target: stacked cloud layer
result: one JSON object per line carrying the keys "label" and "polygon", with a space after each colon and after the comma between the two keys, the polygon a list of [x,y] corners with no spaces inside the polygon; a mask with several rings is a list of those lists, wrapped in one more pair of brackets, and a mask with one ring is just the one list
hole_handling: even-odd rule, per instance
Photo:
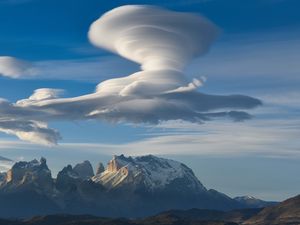
{"label": "stacked cloud layer", "polygon": [[218,117],[228,117],[238,121],[250,118],[250,114],[238,110],[254,108],[262,103],[258,100],[248,96],[238,95],[221,96],[217,95],[209,95],[198,92],[197,88],[202,85],[202,81],[197,79],[189,81],[183,72],[184,67],[193,59],[207,52],[211,44],[216,38],[218,30],[211,22],[204,18],[193,14],[180,13],[150,6],[122,6],[106,13],[92,24],[88,33],[91,42],[95,45],[110,51],[135,62],[141,64],[141,70],[129,76],[107,80],[98,84],[95,92],[90,94],[73,98],[60,98],[61,90],[49,89],[37,89],[32,96],[12,104],[4,100],[0,101],[0,130],[4,132],[17,135],[21,139],[44,144],[55,144],[60,137],[57,131],[48,128],[46,122],[50,120],[75,120],[96,119],[114,122],[147,123],[157,123],[168,120],[182,120],[200,123]]}

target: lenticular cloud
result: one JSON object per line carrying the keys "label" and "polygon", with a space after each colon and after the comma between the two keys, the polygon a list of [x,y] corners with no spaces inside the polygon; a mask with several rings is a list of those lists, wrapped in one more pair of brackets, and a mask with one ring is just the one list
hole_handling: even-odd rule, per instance
{"label": "lenticular cloud", "polygon": [[205,53],[215,38],[218,32],[216,26],[206,19],[202,17],[192,14],[173,12],[155,7],[145,6],[123,6],[110,11],[102,16],[91,25],[89,32],[89,39],[94,45],[108,50],[135,62],[141,64],[142,71],[121,79],[116,79],[105,81],[98,86],[97,90],[104,94],[119,94],[123,95],[142,94],[155,94],[169,92],[184,86],[189,86],[188,82],[182,71],[188,62],[194,58]]}
{"label": "lenticular cloud", "polygon": [[107,80],[98,84],[95,92],[90,94],[71,98],[61,98],[62,90],[44,88],[36,90],[29,98],[20,100],[15,103],[0,99],[0,131],[18,136],[20,139],[37,143],[50,145],[56,143],[60,138],[59,132],[48,127],[46,122],[56,120],[85,120],[92,119],[113,122],[123,122],[139,124],[149,123],[154,124],[169,120],[180,120],[199,123],[224,116],[238,122],[252,117],[247,112],[239,110],[251,109],[261,104],[259,100],[248,96],[240,95],[210,95],[198,92],[198,87],[202,85],[202,81],[197,79],[189,80],[183,73],[184,67],[193,59],[206,53],[217,35],[218,29],[209,21],[202,17],[192,14],[174,12],[156,7],[146,6],[122,6],[106,13],[91,25],[88,35],[91,42],[96,46],[110,51],[140,64],[142,70],[128,76]]}

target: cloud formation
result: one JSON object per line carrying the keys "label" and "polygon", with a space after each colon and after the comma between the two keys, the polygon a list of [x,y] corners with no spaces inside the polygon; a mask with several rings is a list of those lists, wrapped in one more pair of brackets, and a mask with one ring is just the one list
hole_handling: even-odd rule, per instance
{"label": "cloud formation", "polygon": [[32,65],[29,62],[12,57],[8,56],[0,56],[0,77],[1,75],[3,76],[13,78],[18,78],[22,76],[30,76],[35,75],[36,72]]}
{"label": "cloud formation", "polygon": [[231,95],[225,96],[204,94],[196,91],[204,82],[197,79],[189,80],[182,71],[186,65],[193,59],[206,53],[217,35],[219,29],[205,18],[192,14],[180,13],[150,6],[123,6],[112,10],[102,16],[91,25],[89,32],[89,38],[94,45],[103,48],[142,65],[140,71],[125,77],[110,79],[98,84],[95,92],[87,95],[70,98],[60,98],[61,90],[53,89],[38,89],[27,99],[20,100],[13,104],[4,100],[0,101],[0,130],[7,133],[16,135],[21,139],[43,144],[54,144],[61,138],[56,131],[47,127],[46,122],[54,120],[84,120],[93,119],[114,122],[146,123],[157,124],[163,121],[174,120],[182,120],[197,123],[223,117],[227,117],[237,121],[242,121],[251,117],[248,113],[240,110],[253,108],[261,104],[260,100],[251,97],[240,95]]}
{"label": "cloud formation", "polygon": [[112,10],[106,13],[92,24],[88,34],[90,40],[95,46],[103,48],[122,56],[141,65],[141,71],[120,79],[114,79],[105,81],[98,85],[97,91],[106,94],[119,94],[124,96],[131,95],[150,95],[167,92],[190,85],[182,71],[186,65],[194,58],[207,52],[211,44],[215,39],[218,33],[216,26],[206,19],[197,15],[191,14],[174,12],[151,6],[123,6]]}

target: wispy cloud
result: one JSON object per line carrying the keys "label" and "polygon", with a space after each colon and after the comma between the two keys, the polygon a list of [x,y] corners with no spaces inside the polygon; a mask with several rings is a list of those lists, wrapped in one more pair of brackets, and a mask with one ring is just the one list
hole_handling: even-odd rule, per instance
{"label": "wispy cloud", "polygon": [[32,76],[36,74],[36,70],[33,65],[29,62],[13,57],[7,56],[0,56],[0,76],[3,76],[13,78],[18,78],[26,76]]}
{"label": "wispy cloud", "polygon": [[[88,154],[91,153],[110,156],[114,154],[139,155],[151,154],[160,155],[195,155],[225,157],[250,156],[255,157],[282,158],[300,158],[300,142],[298,138],[300,130],[300,120],[271,120],[254,120],[246,122],[242,124],[217,121],[200,125],[178,121],[170,121],[155,127],[151,127],[139,140],[120,144],[102,143],[68,143],[64,142],[57,146],[52,147],[49,151],[58,150],[74,151]],[[36,145],[28,144],[17,141],[7,141],[1,140],[1,145],[4,149],[14,149],[16,148],[26,150],[41,149]]]}

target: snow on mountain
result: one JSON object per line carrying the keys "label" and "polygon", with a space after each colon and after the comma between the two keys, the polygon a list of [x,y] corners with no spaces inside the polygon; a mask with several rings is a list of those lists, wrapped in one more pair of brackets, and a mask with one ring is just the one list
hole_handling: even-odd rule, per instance
{"label": "snow on mountain", "polygon": [[10,170],[7,171],[6,176],[6,180],[2,183],[6,183],[9,189],[30,187],[34,188],[38,188],[42,191],[52,190],[53,182],[51,172],[48,167],[46,163],[46,159],[41,157],[40,161],[39,161],[35,159],[29,162],[23,161],[15,163]]}
{"label": "snow on mountain", "polygon": [[266,201],[256,198],[252,196],[238,196],[240,197],[235,197],[234,200],[235,200],[250,208],[262,208],[268,206],[274,205],[278,203],[276,202]]}
{"label": "snow on mountain", "polygon": [[129,185],[134,188],[139,188],[143,187],[151,191],[162,189],[176,181],[183,183],[186,188],[197,192],[206,191],[206,189],[196,177],[191,169],[179,162],[173,160],[160,158],[152,155],[137,157],[126,157],[123,155],[118,156],[114,156],[112,160],[109,162],[105,171],[93,177],[92,180],[103,185],[109,189],[114,189]]}
{"label": "snow on mountain", "polygon": [[[127,157],[121,155],[113,157],[109,162],[106,169],[100,163],[95,176],[88,178],[94,173],[88,161],[78,164],[74,168],[70,165],[66,166],[58,173],[57,178],[53,178],[44,158],[27,162],[18,162],[6,173],[0,175],[0,208],[0,216],[32,216],[37,214],[54,213],[75,213],[99,214],[103,216],[136,217],[155,214],[161,211],[172,209],[206,208],[226,210],[243,207],[243,205],[223,194],[214,190],[207,190],[196,177],[191,169],[179,162],[150,155],[137,157]],[[30,211],[23,211],[27,206],[30,201]]]}

